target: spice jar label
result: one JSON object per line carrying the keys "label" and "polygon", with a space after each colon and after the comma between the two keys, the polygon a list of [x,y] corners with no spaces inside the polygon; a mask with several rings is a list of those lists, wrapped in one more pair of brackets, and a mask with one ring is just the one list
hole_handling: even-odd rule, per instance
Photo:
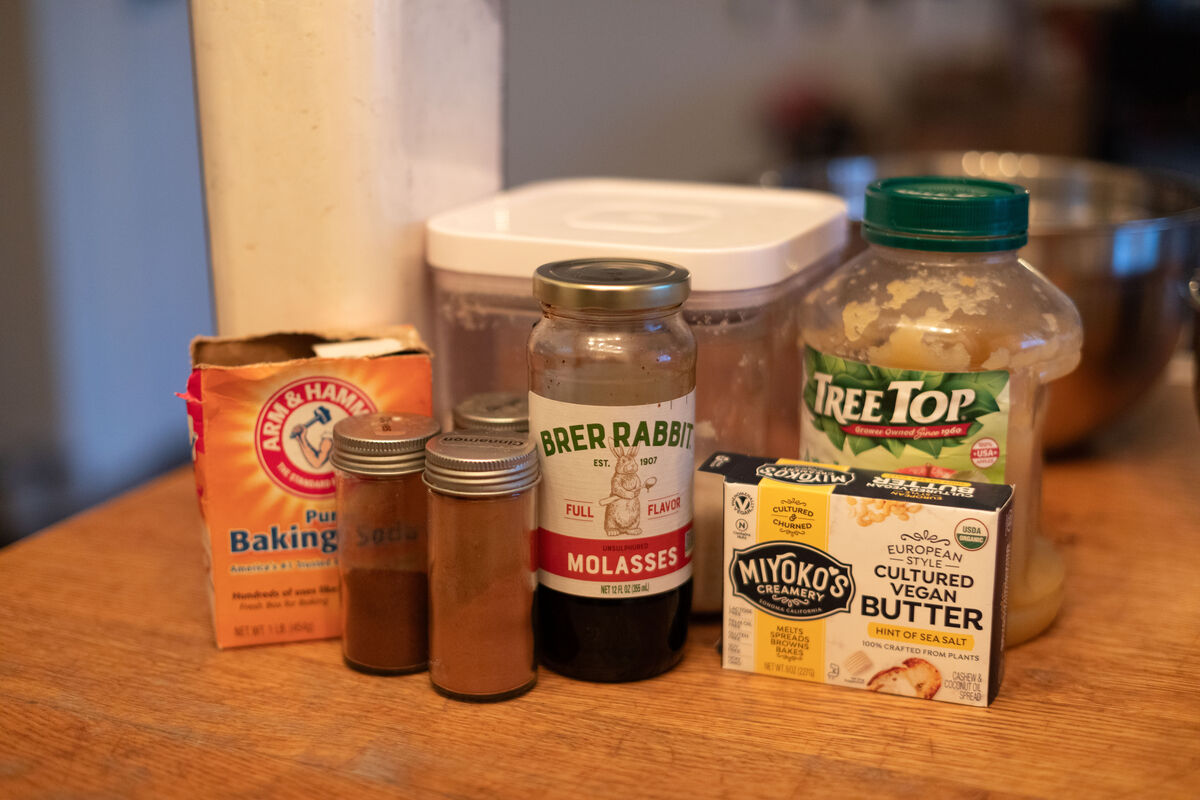
{"label": "spice jar label", "polygon": [[1005,480],[1010,376],[1006,371],[947,372],[894,369],[836,357],[806,346],[803,400],[801,404],[802,459],[892,471],[921,476],[1001,483]]}
{"label": "spice jar label", "polygon": [[539,509],[539,580],[545,586],[569,594],[592,597],[617,597],[654,594],[674,589],[690,578],[692,571],[692,510],[694,391],[673,400],[634,406],[599,406],[560,402],[530,393],[530,434],[538,445],[543,478]]}

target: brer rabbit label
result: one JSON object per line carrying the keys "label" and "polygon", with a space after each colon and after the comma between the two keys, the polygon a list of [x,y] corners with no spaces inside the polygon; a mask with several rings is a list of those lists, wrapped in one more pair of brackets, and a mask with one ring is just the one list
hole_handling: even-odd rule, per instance
{"label": "brer rabbit label", "polygon": [[579,596],[616,598],[665,592],[683,584],[692,574],[692,509],[694,392],[670,401],[632,406],[602,406],[565,403],[530,393],[530,434],[538,443],[543,479],[540,493],[539,538],[539,581],[550,588]]}

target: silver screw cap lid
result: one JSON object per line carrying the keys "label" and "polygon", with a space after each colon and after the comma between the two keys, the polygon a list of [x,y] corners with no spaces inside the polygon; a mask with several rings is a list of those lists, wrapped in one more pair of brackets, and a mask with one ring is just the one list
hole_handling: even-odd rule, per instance
{"label": "silver screw cap lid", "polygon": [[540,478],[537,451],[533,442],[523,435],[492,431],[458,431],[433,437],[427,444],[424,480],[427,485],[441,493],[466,497],[494,496],[513,493],[534,486]]}
{"label": "silver screw cap lid", "polygon": [[636,259],[604,258],[589,258],[547,263],[538,268],[533,276],[533,294],[541,303],[568,308],[619,311],[635,311],[678,306],[686,300],[690,291],[690,273],[684,268],[664,262]]}
{"label": "silver screw cap lid", "polygon": [[430,417],[411,413],[375,412],[346,418],[335,424],[333,431],[333,448],[330,459],[334,467],[350,472],[372,475],[398,475],[422,470],[424,463],[424,448],[427,441],[440,432],[440,425]]}
{"label": "silver screw cap lid", "polygon": [[528,431],[528,395],[508,392],[489,392],[472,396],[455,406],[452,416],[455,429],[514,431]]}

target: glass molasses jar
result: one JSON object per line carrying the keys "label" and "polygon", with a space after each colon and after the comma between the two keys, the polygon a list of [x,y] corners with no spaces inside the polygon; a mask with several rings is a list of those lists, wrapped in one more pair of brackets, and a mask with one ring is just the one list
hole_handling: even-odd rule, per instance
{"label": "glass molasses jar", "polygon": [[530,394],[529,399],[530,436],[537,445],[543,477],[539,506],[538,634],[541,662],[568,677],[607,682],[642,680],[666,671],[681,660],[692,596],[692,508],[695,341],[680,312],[689,291],[690,277],[686,269],[664,263],[625,259],[583,259],[542,265],[533,276],[533,291],[543,309],[529,339]]}

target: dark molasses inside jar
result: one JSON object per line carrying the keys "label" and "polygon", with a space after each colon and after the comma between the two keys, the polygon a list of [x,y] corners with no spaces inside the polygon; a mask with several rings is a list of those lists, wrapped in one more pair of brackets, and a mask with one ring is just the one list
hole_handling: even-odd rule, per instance
{"label": "dark molasses inside jar", "polygon": [[538,447],[543,477],[539,506],[538,641],[542,663],[566,676],[595,681],[629,681],[651,677],[672,668],[682,657],[691,602],[692,507],[695,341],[679,310],[690,289],[688,271],[670,264],[629,259],[587,259],[543,265],[534,275],[534,292],[544,311],[529,340],[530,392],[530,436]]}

